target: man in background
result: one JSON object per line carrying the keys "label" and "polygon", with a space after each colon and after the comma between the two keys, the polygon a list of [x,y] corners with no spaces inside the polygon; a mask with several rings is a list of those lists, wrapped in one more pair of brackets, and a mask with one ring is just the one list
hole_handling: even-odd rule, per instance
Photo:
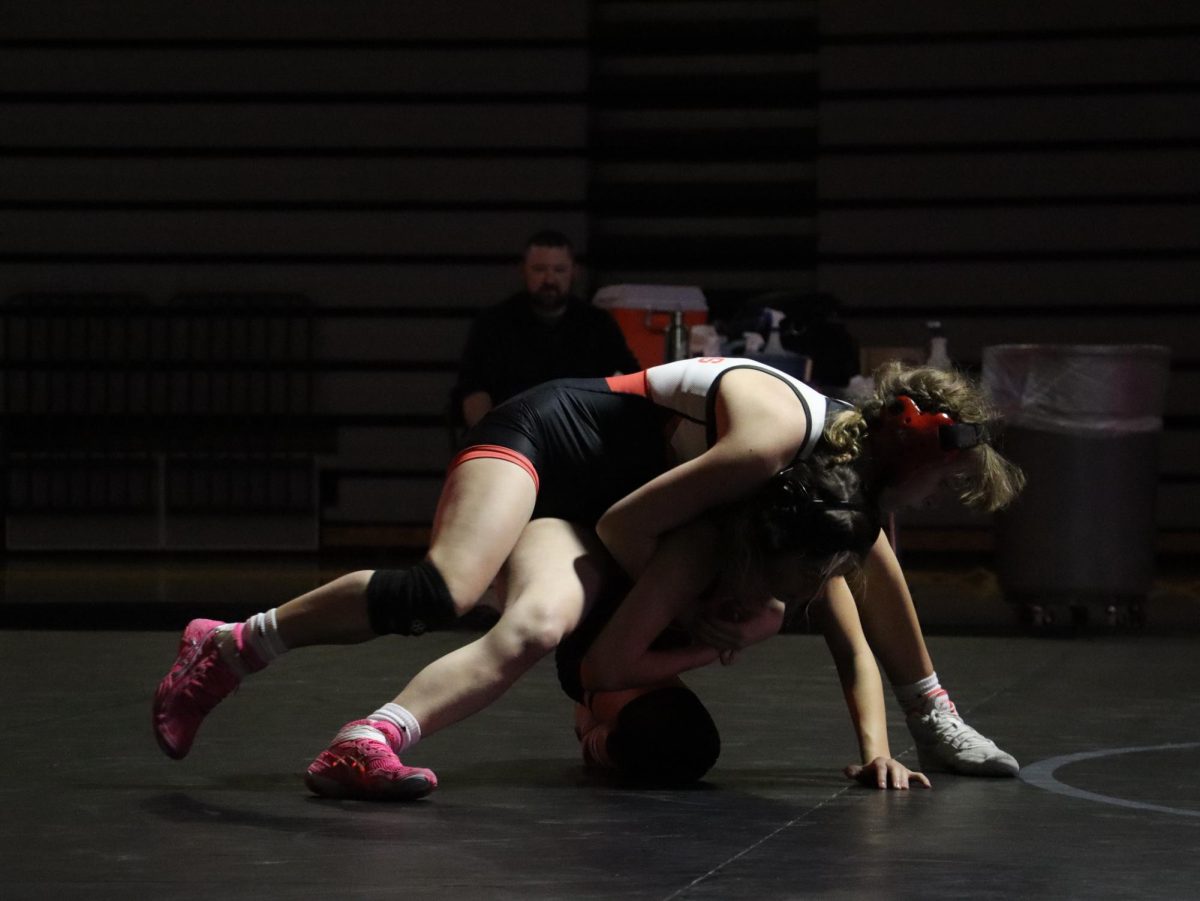
{"label": "man in background", "polygon": [[467,427],[474,425],[489,409],[527,388],[560,377],[604,377],[641,369],[610,313],[590,304],[571,293],[578,270],[571,241],[561,232],[546,230],[537,232],[527,241],[520,269],[525,288],[500,303],[482,310],[470,330],[453,396],[455,409]]}

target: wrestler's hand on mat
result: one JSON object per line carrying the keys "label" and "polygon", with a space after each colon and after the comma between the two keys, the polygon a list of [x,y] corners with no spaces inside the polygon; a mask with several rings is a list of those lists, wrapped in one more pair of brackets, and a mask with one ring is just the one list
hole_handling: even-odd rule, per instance
{"label": "wrestler's hand on mat", "polygon": [[875,787],[881,790],[888,789],[907,790],[911,784],[932,788],[929,779],[922,773],[910,770],[900,762],[892,758],[877,757],[865,765],[852,764],[846,767],[843,772],[849,778],[867,787]]}
{"label": "wrestler's hand on mat", "polygon": [[709,605],[691,624],[691,630],[694,640],[721,651],[720,660],[725,665],[732,663],[738,651],[748,646],[764,640],[777,633],[782,625],[785,608],[781,602],[773,599],[765,604],[752,608],[722,604]]}

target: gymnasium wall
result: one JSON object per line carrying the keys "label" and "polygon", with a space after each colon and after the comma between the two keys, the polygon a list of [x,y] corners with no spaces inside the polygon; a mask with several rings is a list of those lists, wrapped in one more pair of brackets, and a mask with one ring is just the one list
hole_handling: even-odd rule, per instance
{"label": "gymnasium wall", "polygon": [[[820,5],[820,91],[817,181],[818,283],[844,300],[851,328],[864,344],[907,345],[924,343],[927,319],[941,320],[954,359],[978,367],[983,346],[1004,343],[1157,343],[1172,348],[1170,383],[1161,453],[1158,521],[1165,534],[1195,532],[1200,523],[1200,161],[1200,9],[1189,2],[957,2],[889,3],[872,0],[828,0]],[[938,510],[937,523],[974,522],[962,512]]]}
{"label": "gymnasium wall", "polygon": [[2,3],[0,8],[0,285],[9,547],[292,547],[421,543],[449,451],[444,407],[471,315],[516,287],[515,262],[525,235],[548,224],[571,233],[588,263],[585,288],[630,280],[699,284],[718,302],[778,288],[831,290],[845,301],[847,322],[864,344],[922,343],[926,318],[942,319],[955,357],[977,366],[982,346],[1007,341],[1158,341],[1174,347],[1160,508],[1163,529],[1200,530],[1196,326],[1199,12],[1188,2],[905,3],[684,0],[459,0],[438,4],[213,3]]}
{"label": "gymnasium wall", "polygon": [[[181,372],[141,358],[135,367],[163,397],[161,408],[135,398],[120,402],[112,419],[204,415],[188,392],[204,394],[214,373],[239,367],[246,395],[256,392],[255,368],[307,380],[310,433],[284,450],[311,458],[314,485],[308,512],[270,510],[250,532],[229,533],[246,506],[214,480],[203,534],[181,527],[183,514],[148,473],[146,491],[93,490],[112,479],[114,449],[33,440],[34,472],[16,472],[8,541],[184,546],[309,546],[361,524],[429,524],[448,448],[444,408],[472,313],[516,288],[516,263],[525,236],[550,222],[587,247],[589,10],[584,0],[525,0],[516,6],[471,0],[437,4],[233,2],[79,4],[52,1],[29,6],[6,3],[0,64],[0,299],[19,298],[12,316],[38,319],[10,332],[7,411],[16,427],[21,413],[62,418],[63,397],[79,393],[58,365],[27,359],[60,340],[57,304],[103,306],[105,294],[135,295],[151,320],[176,320],[175,307],[213,300],[212,331],[196,337],[198,356]],[[227,308],[258,310],[281,299],[308,332],[306,359],[273,360],[265,336],[256,348],[233,348],[245,317]],[[190,456],[237,469],[242,454],[182,439],[162,453],[158,434],[149,465],[177,469]],[[295,430],[295,416],[218,392],[217,419],[271,412],[278,430]],[[72,367],[103,386],[125,364],[94,348],[74,352]],[[66,509],[90,513],[87,525],[64,536]]]}

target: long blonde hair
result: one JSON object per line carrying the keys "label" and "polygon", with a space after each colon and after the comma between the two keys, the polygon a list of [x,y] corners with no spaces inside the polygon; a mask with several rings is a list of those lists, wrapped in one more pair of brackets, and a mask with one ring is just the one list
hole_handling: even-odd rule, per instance
{"label": "long blonde hair", "polygon": [[[878,419],[882,411],[900,395],[909,395],[922,410],[935,410],[946,413],[958,422],[986,424],[996,421],[997,413],[982,390],[971,378],[959,371],[907,366],[898,362],[883,364],[874,375],[875,388],[873,395],[857,404],[857,408],[837,414],[826,426],[823,436],[823,448],[818,451],[834,463],[851,462],[865,454],[870,423]],[[989,511],[995,511],[1008,505],[1023,488],[1025,480],[1022,471],[985,441],[961,454],[963,465],[953,481],[956,492],[963,503]]]}

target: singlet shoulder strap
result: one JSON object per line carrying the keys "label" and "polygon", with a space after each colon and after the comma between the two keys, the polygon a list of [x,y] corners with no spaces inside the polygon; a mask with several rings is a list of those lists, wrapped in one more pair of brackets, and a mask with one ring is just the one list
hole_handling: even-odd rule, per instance
{"label": "singlet shoulder strap", "polygon": [[856,406],[849,402],[839,399],[830,397],[826,397],[826,403],[827,403],[822,431],[818,443],[825,441],[824,434],[825,430],[836,417],[844,412],[856,410]]}
{"label": "singlet shoulder strap", "polygon": [[844,412],[854,410],[856,406],[851,403],[843,400],[826,396],[825,426],[829,424],[839,415]]}

